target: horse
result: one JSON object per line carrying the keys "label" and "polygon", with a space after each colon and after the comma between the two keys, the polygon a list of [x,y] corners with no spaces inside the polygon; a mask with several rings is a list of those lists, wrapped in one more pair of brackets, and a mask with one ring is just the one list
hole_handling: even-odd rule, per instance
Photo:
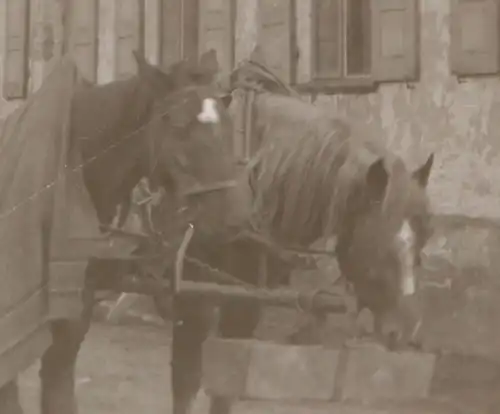
{"label": "horse", "polygon": [[[303,100],[264,65],[251,58],[241,63],[231,75],[232,91],[250,88],[255,89],[253,134],[252,138],[256,151],[249,164],[249,181],[252,189],[253,214],[250,226],[280,245],[308,248],[315,240],[335,236],[337,240],[336,254],[342,272],[354,286],[360,308],[367,307],[374,313],[376,329],[380,331],[399,315],[407,313],[417,288],[417,275],[421,251],[431,234],[430,205],[426,190],[434,158],[432,153],[425,163],[413,171],[408,170],[403,161],[381,143],[356,134],[347,122],[327,114],[318,107]],[[173,304],[172,385],[174,414],[188,414],[201,383],[202,344],[213,328],[207,314],[207,303],[175,296]],[[258,284],[259,258],[264,247],[250,238],[239,238],[212,249],[198,245],[190,245],[187,254],[253,285]],[[232,302],[220,305],[217,334],[226,338],[251,338],[260,318],[260,306],[254,303]],[[269,254],[272,275],[276,270],[279,277],[273,284],[287,283],[289,267],[285,257]],[[214,414],[230,413],[231,404],[226,398],[213,397],[209,411]],[[400,335],[407,329],[402,320],[392,331],[383,332],[386,339],[397,335],[402,347],[412,338]],[[195,264],[186,261],[185,277],[194,280],[203,277]]]}
{"label": "horse", "polygon": [[[161,186],[174,202],[180,214],[177,218],[184,227],[193,222],[202,236],[210,240],[211,233],[220,234],[223,228],[232,229],[241,227],[248,217],[250,189],[233,185],[232,181],[237,175],[237,167],[225,144],[230,138],[231,128],[225,124],[230,121],[225,104],[212,84],[218,65],[215,51],[209,51],[196,62],[179,62],[164,72],[136,54],[138,73],[126,80],[117,80],[104,85],[84,85],[77,87],[71,98],[69,145],[77,149],[83,161],[83,180],[103,232],[109,227],[121,205],[125,203],[134,186],[144,177]],[[73,414],[77,412],[75,393],[75,364],[80,347],[90,326],[93,297],[92,287],[87,283],[83,296],[84,310],[79,320],[51,320],[52,343],[41,358],[41,414]],[[0,412],[8,414],[22,412],[18,399],[17,382],[13,380],[0,389]],[[87,280],[102,277],[110,262],[97,257],[89,259],[86,271]],[[204,188],[219,183],[217,191],[203,191]],[[195,199],[188,195],[193,188],[198,189]]]}

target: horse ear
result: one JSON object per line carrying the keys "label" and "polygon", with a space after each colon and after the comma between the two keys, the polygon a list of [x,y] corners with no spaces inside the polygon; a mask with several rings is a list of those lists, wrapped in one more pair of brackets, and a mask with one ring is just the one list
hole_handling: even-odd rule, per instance
{"label": "horse ear", "polygon": [[138,52],[135,50],[132,52],[138,67],[138,76],[145,81],[148,86],[149,90],[155,95],[160,95],[162,96],[172,88],[172,81],[171,77],[162,71],[159,67],[152,65],[147,61],[143,55]]}
{"label": "horse ear", "polygon": [[384,198],[385,194],[389,180],[389,174],[385,166],[383,157],[379,159],[372,163],[368,169],[366,176],[366,190],[369,195],[371,200],[381,202]]}
{"label": "horse ear", "polygon": [[422,188],[426,188],[428,183],[429,178],[433,163],[434,159],[434,153],[431,153],[427,160],[423,165],[413,172],[412,176],[418,183]]}
{"label": "horse ear", "polygon": [[219,65],[217,55],[217,53],[215,49],[210,49],[210,50],[206,52],[200,57],[199,64],[200,69],[208,73],[212,73],[216,74],[219,70]]}
{"label": "horse ear", "polygon": [[258,44],[257,44],[252,51],[250,55],[249,60],[254,62],[265,66],[265,60],[263,51],[260,45]]}
{"label": "horse ear", "polygon": [[139,72],[140,72],[146,69],[150,66],[148,62],[146,61],[145,57],[136,50],[134,49],[132,52],[133,55],[138,67]]}
{"label": "horse ear", "polygon": [[159,69],[159,68],[155,66],[150,64],[146,59],[144,55],[140,53],[136,50],[133,50],[133,55],[138,67],[138,72],[139,76],[146,77],[166,76],[166,74]]}

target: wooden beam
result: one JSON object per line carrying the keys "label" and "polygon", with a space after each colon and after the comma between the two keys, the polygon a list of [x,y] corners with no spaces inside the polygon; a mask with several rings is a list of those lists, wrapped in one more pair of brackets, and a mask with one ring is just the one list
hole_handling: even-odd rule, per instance
{"label": "wooden beam", "polygon": [[[240,301],[244,300],[257,301],[265,305],[306,308],[304,310],[308,311],[308,307],[315,311],[320,311],[336,313],[343,313],[347,311],[347,306],[345,298],[341,296],[326,292],[318,292],[312,295],[308,293],[303,293],[296,290],[287,288],[273,289],[249,288],[241,286],[221,285],[213,283],[182,281],[177,286],[177,294],[181,296],[199,298],[208,298],[217,302]],[[308,302],[307,307],[303,304]]]}

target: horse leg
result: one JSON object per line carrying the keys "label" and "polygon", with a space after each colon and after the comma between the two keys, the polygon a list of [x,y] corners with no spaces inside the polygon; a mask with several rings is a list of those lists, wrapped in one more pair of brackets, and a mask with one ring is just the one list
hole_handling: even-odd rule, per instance
{"label": "horse leg", "polygon": [[193,402],[201,386],[202,354],[202,345],[208,334],[211,325],[210,320],[207,316],[206,308],[203,302],[196,300],[192,300],[178,297],[173,299],[173,316],[174,314],[171,366],[171,371],[173,410],[173,414],[189,414]]}
{"label": "horse leg", "polygon": [[14,379],[7,383],[2,387],[0,387],[0,413],[5,414],[23,414],[23,410],[20,404],[19,396],[19,392],[18,388],[17,379]]}
{"label": "horse leg", "polygon": [[52,322],[51,327],[53,341],[51,345],[42,357],[40,373],[41,383],[41,414],[74,414],[78,413],[75,391],[75,370],[78,352],[87,332],[90,328],[93,303],[93,291],[89,289],[84,289],[83,309],[81,319],[71,320],[56,320]]}
{"label": "horse leg", "polygon": [[[258,304],[246,302],[246,303],[230,303],[221,306],[219,325],[219,333],[221,337],[226,338],[240,339],[251,338],[260,320],[261,309]],[[228,397],[211,397],[210,414],[229,414],[231,411],[232,401]]]}

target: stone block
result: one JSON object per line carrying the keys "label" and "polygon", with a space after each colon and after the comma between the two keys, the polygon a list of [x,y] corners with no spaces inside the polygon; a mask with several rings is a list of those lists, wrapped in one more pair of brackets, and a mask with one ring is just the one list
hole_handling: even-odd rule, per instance
{"label": "stone block", "polygon": [[203,360],[202,364],[203,386],[207,394],[211,395],[233,397],[239,397],[244,394],[250,361],[252,346],[255,341],[251,340],[239,340],[225,339],[213,337],[206,340],[203,345]]}
{"label": "stone block", "polygon": [[398,401],[417,400],[428,396],[434,371],[436,357],[432,354],[419,353],[407,351],[403,352],[390,352],[377,345],[353,348],[349,349],[341,394],[342,400],[353,400],[365,402],[385,400],[386,401]]}
{"label": "stone block", "polygon": [[326,349],[318,346],[296,346],[284,345],[253,340],[234,340],[218,338],[209,338],[204,345],[203,364],[204,388],[207,393],[213,395],[258,399],[287,401],[306,400],[330,400],[333,396],[335,385],[336,372],[339,360],[339,351]]}
{"label": "stone block", "polygon": [[339,351],[316,346],[292,346],[261,342],[255,344],[252,350],[245,394],[247,398],[278,400],[309,400],[326,401],[332,399],[334,393],[336,373],[339,361]]}

